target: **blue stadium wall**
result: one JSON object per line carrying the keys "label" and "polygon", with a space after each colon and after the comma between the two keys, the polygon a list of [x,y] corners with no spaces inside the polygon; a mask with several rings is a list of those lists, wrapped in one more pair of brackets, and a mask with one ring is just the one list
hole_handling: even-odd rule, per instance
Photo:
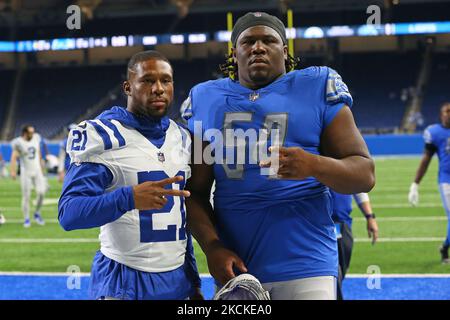
{"label": "blue stadium wall", "polygon": [[[364,138],[369,148],[371,155],[376,156],[391,156],[414,155],[420,155],[423,151],[423,140],[421,134],[405,135],[395,135],[366,135]],[[11,147],[9,143],[2,143],[0,146],[2,154],[5,160],[9,161],[11,154]],[[59,151],[59,147],[58,143],[47,143],[49,152],[57,156]]]}

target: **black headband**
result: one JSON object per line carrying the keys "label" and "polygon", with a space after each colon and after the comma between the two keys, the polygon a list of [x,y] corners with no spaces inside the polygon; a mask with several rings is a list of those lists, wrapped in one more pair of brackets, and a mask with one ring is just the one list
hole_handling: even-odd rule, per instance
{"label": "black headband", "polygon": [[234,47],[236,47],[236,43],[239,36],[243,31],[251,27],[259,25],[263,25],[271,28],[275,30],[280,36],[284,44],[288,43],[287,42],[285,27],[282,21],[276,17],[263,12],[250,12],[239,18],[233,28],[231,36],[231,41]]}

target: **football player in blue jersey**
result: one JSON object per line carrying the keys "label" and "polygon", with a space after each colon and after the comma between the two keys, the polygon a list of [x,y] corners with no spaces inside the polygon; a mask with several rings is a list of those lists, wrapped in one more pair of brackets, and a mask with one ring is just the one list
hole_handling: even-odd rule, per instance
{"label": "football player in blue jersey", "polygon": [[174,299],[201,298],[200,283],[190,235],[186,231],[186,217],[184,199],[190,195],[184,188],[185,182],[190,176],[189,155],[190,136],[188,132],[167,117],[167,111],[173,99],[173,70],[168,60],[156,50],[136,53],[130,60],[128,66],[128,76],[123,86],[127,99],[127,109],[115,106],[99,115],[96,119],[84,121],[70,132],[66,148],[71,158],[71,163],[65,178],[59,205],[59,221],[65,230],[100,227],[100,249],[95,256],[92,267],[89,292],[92,299]]}
{"label": "football player in blue jersey", "polygon": [[[279,19],[266,13],[252,12],[238,18],[232,32],[232,63],[226,65],[226,71],[232,71],[235,76],[201,83],[193,87],[181,110],[194,139],[192,174],[187,187],[191,194],[187,201],[188,227],[201,246],[206,256],[210,273],[221,286],[240,273],[250,273],[258,279],[273,299],[336,299],[336,279],[338,275],[338,259],[335,227],[332,218],[332,201],[328,186],[341,193],[350,194],[369,191],[375,185],[374,165],[365,143],[356,126],[350,109],[352,99],[346,86],[336,71],[326,67],[314,67],[301,70],[289,71],[297,61],[288,55],[285,27]],[[209,201],[211,188],[215,179],[214,209]],[[201,142],[205,151],[199,153],[197,147]]]}
{"label": "football player in blue jersey", "polygon": [[[438,181],[442,202],[448,218],[450,219],[450,103],[447,102],[442,105],[440,111],[440,117],[441,123],[428,126],[425,130],[423,136],[425,144],[424,152],[413,183],[411,184],[408,199],[413,206],[417,206],[419,202],[419,185],[426,172],[434,154],[437,153],[439,161],[439,168]],[[440,249],[442,263],[450,263],[448,252],[450,244],[450,221],[447,226],[447,236]]]}
{"label": "football player in blue jersey", "polygon": [[333,200],[333,211],[332,218],[335,224],[338,243],[339,269],[339,273],[337,291],[337,296],[338,300],[343,300],[342,284],[350,264],[353,246],[352,223],[352,219],[351,215],[352,209],[352,198],[354,198],[360,210],[366,219],[366,226],[369,238],[373,239],[371,244],[375,244],[378,238],[378,226],[371,205],[369,197],[367,193],[360,193],[352,195],[347,195],[338,193],[332,190],[330,190]]}

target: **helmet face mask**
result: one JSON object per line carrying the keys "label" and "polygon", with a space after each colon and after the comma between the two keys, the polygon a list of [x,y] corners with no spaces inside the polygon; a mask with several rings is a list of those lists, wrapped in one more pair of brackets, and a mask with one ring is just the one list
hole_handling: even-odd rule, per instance
{"label": "helmet face mask", "polygon": [[249,274],[242,274],[228,281],[214,296],[213,300],[270,300],[270,296],[268,292],[264,290],[261,284],[257,278]]}

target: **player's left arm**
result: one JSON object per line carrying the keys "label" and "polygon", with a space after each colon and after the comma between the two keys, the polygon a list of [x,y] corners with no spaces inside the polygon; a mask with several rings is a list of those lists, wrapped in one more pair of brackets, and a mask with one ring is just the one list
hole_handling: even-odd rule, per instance
{"label": "player's left arm", "polygon": [[[271,147],[270,152],[279,152],[279,162],[278,177],[285,179],[304,179],[307,177],[312,176],[325,185],[342,194],[351,194],[363,192],[369,192],[375,184],[374,163],[369,154],[367,146],[355,124],[352,114],[348,106],[344,106],[338,113],[329,125],[325,129],[321,137],[321,155],[312,154],[299,147]],[[270,162],[260,164],[265,167],[270,166]]]}
{"label": "player's left arm", "polygon": [[372,244],[375,244],[378,238],[378,232],[379,232],[377,223],[372,208],[370,201],[369,195],[366,193],[359,193],[353,195],[356,202],[361,212],[366,219],[367,223],[366,225],[369,238],[372,238]]}
{"label": "player's left arm", "polygon": [[338,113],[331,123],[325,129],[321,138],[321,149],[322,155],[318,155],[311,161],[313,174],[319,181],[340,193],[352,193],[369,192],[375,184],[374,163],[370,156],[367,146],[359,131],[356,126],[351,110],[348,106],[344,106]]}

